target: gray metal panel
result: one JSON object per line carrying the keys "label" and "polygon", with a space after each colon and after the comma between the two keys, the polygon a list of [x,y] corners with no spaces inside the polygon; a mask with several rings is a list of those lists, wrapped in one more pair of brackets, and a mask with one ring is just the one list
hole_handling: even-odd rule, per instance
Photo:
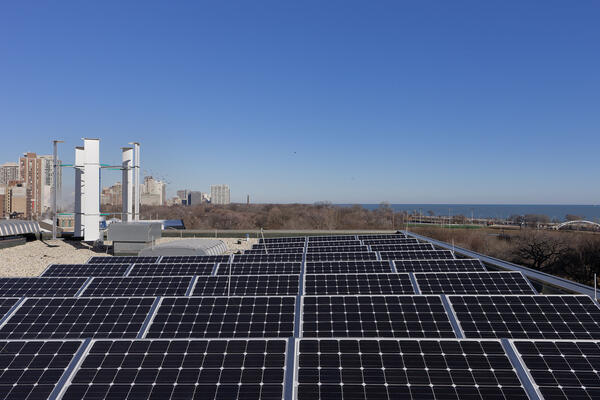
{"label": "gray metal panel", "polygon": [[150,242],[161,237],[161,223],[133,223],[113,223],[108,226],[108,235],[107,240],[115,242],[143,242],[145,243]]}
{"label": "gray metal panel", "polygon": [[21,234],[40,233],[40,228],[39,223],[36,221],[12,220],[0,220],[0,236],[8,236]]}
{"label": "gray metal panel", "polygon": [[226,252],[228,248],[222,240],[206,239],[181,239],[144,248],[139,253],[140,256],[193,256],[216,255],[220,255]]}

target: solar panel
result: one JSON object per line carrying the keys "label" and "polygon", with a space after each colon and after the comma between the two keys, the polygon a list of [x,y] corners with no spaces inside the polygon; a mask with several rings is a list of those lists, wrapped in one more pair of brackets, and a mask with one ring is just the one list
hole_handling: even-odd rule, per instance
{"label": "solar panel", "polygon": [[240,255],[235,255],[232,262],[240,263],[238,262],[251,263],[260,263],[283,262],[302,262],[303,254],[244,254]]}
{"label": "solar panel", "polygon": [[0,298],[0,319],[4,318],[17,303],[20,299],[18,298]]}
{"label": "solar panel", "polygon": [[307,295],[324,295],[377,294],[415,294],[409,275],[392,273],[366,274],[327,274],[305,275],[304,292]]}
{"label": "solar panel", "polygon": [[336,261],[314,262],[307,262],[305,266],[305,274],[321,274],[325,273],[336,274],[363,273],[379,273],[392,272],[389,261],[374,261],[370,260],[362,261]]}
{"label": "solar panel", "polygon": [[261,243],[252,245],[252,249],[262,249],[266,248],[270,250],[271,249],[279,249],[294,248],[298,248],[303,249],[305,244],[303,240],[302,242],[280,243]]}
{"label": "solar panel", "polygon": [[357,246],[361,245],[361,242],[357,240],[340,240],[338,241],[323,241],[309,242],[308,244],[308,248],[320,247],[347,246]]}
{"label": "solar panel", "polygon": [[157,311],[148,329],[146,337],[151,338],[207,338],[292,337],[294,332],[295,297],[230,297],[163,297]]}
{"label": "solar panel", "polygon": [[154,298],[90,298],[73,297],[69,298],[27,298],[4,323],[0,328],[0,339],[56,339],[79,338],[135,338],[140,330],[154,302]]}
{"label": "solar panel", "polygon": [[310,253],[306,254],[306,261],[310,262],[315,261],[341,261],[364,260],[377,260],[377,254],[374,252],[347,253],[341,252],[336,252],[334,253]]}
{"label": "solar panel", "polygon": [[229,261],[230,255],[209,255],[205,256],[163,256],[160,261],[161,264],[165,264],[186,263],[184,264],[192,263],[196,264],[197,263],[212,263],[225,262]]}
{"label": "solar panel", "polygon": [[305,237],[282,237],[280,238],[267,238],[263,239],[263,238],[259,239],[259,243],[285,243],[300,242],[304,243],[305,241]]}
{"label": "solar panel", "polygon": [[131,264],[50,264],[47,268],[41,275],[41,277],[81,277],[104,276],[124,276]]}
{"label": "solar panel", "polygon": [[600,341],[532,341],[514,340],[513,344],[532,380],[537,391],[546,399],[600,399]]}
{"label": "solar panel", "polygon": [[182,276],[205,275],[211,275],[215,267],[215,263],[174,263],[172,264],[162,263],[160,264],[135,264],[128,274],[128,276]]}
{"label": "solar panel", "polygon": [[397,251],[420,250],[435,250],[432,244],[428,243],[416,243],[411,244],[390,244],[372,245],[371,248],[372,251]]}
{"label": "solar panel", "polygon": [[33,277],[31,278],[0,278],[0,296],[5,297],[64,297],[75,296],[86,281],[86,278],[41,278]]}
{"label": "solar panel", "polygon": [[406,238],[408,237],[404,234],[375,234],[371,235],[358,235],[358,239],[361,240],[370,240],[385,239],[383,240],[398,239]]}
{"label": "solar panel", "polygon": [[590,297],[582,295],[470,295],[452,295],[447,297],[451,303],[466,338],[491,338],[564,339],[600,339],[600,310]]}
{"label": "solar panel", "polygon": [[52,394],[83,342],[79,340],[60,341],[56,340],[50,341],[13,341],[0,341],[0,399],[13,399],[28,400],[52,398]]}
{"label": "solar panel", "polygon": [[325,242],[342,241],[357,240],[355,235],[332,235],[330,236],[310,236],[308,237],[309,245],[314,242]]}
{"label": "solar panel", "polygon": [[417,239],[413,238],[398,238],[396,239],[366,239],[362,241],[363,244],[368,245],[382,245],[389,244],[387,245],[398,244],[415,244],[420,242]]}
{"label": "solar panel", "polygon": [[416,280],[422,294],[532,294],[538,294],[533,289],[524,276],[519,272],[510,272],[445,272],[415,273]]}
{"label": "solar panel", "polygon": [[216,275],[229,275],[230,265],[232,270],[230,275],[274,275],[297,274],[301,273],[301,262],[274,262],[272,263],[223,263],[219,264],[216,271]]}
{"label": "solar panel", "polygon": [[395,267],[398,272],[434,272],[438,271],[442,272],[449,271],[486,271],[486,269],[478,259],[444,259],[440,260],[395,260],[394,263]]}
{"label": "solar panel", "polygon": [[157,263],[159,258],[158,256],[148,256],[144,257],[132,256],[96,256],[89,259],[88,264],[128,264],[139,263],[137,264],[146,263]]}
{"label": "solar panel", "polygon": [[454,257],[453,253],[449,250],[413,250],[409,251],[384,251],[380,252],[382,259],[387,260],[423,259],[453,259]]}
{"label": "solar panel", "polygon": [[499,341],[454,340],[448,339],[443,340],[345,339],[300,339],[296,345],[297,358],[295,368],[295,398],[299,400],[330,399],[368,399],[387,400],[410,399],[494,399],[527,400],[527,395],[508,357]]}
{"label": "solar panel", "polygon": [[308,247],[307,250],[308,253],[315,253],[319,252],[324,253],[347,252],[367,252],[369,251],[367,246],[360,245],[358,246],[326,246]]}
{"label": "solar panel", "polygon": [[[194,296],[226,296],[230,295],[243,296],[270,296],[297,295],[299,287],[299,275],[232,275],[231,278],[226,275],[220,275],[218,276],[199,276],[195,285],[192,294]],[[231,288],[228,287],[231,283]]]}
{"label": "solar panel", "polygon": [[302,324],[301,328],[303,337],[390,337],[429,338],[456,337],[450,322],[439,296],[419,296],[401,295],[369,296],[360,295],[356,296],[303,296],[302,319]]}
{"label": "solar panel", "polygon": [[66,388],[62,400],[139,399],[282,399],[286,362],[286,340],[277,339],[261,340],[160,340],[102,340],[94,341],[89,351]]}
{"label": "solar panel", "polygon": [[301,248],[289,248],[263,249],[258,248],[254,249],[246,250],[245,249],[244,254],[288,254],[301,253],[305,252],[303,247]]}
{"label": "solar panel", "polygon": [[140,297],[147,296],[185,296],[187,291],[191,284],[193,278],[184,276],[146,276],[142,277],[97,277],[92,280],[82,294],[85,297],[111,297],[115,296],[119,297],[136,296]]}

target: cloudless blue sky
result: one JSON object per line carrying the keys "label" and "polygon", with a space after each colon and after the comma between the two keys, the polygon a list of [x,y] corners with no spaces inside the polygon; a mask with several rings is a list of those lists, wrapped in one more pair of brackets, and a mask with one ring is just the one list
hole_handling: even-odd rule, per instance
{"label": "cloudless blue sky", "polygon": [[[0,5],[0,162],[15,161],[25,150],[50,154],[52,137],[66,140],[60,149],[62,160],[73,162],[73,149],[83,137],[101,137],[101,161],[120,163],[120,147],[135,139],[142,142],[142,169],[167,180],[170,195],[182,188],[208,191],[210,184],[229,183],[233,201],[244,201],[247,193],[254,202],[311,202],[325,200],[341,203],[599,203],[600,101],[600,3],[596,1],[275,1],[98,1],[4,1]],[[72,189],[73,172],[64,171],[65,194]],[[119,180],[118,171],[103,172],[103,183]]]}

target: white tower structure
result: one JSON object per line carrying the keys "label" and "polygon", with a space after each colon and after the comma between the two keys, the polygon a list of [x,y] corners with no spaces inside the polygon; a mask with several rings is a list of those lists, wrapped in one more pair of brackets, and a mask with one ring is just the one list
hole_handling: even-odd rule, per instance
{"label": "white tower structure", "polygon": [[75,149],[75,163],[74,167],[75,173],[75,193],[74,216],[74,237],[78,238],[83,236],[82,212],[84,208],[82,203],[83,197],[83,193],[85,189],[84,177],[84,166],[85,158],[84,148],[78,145]]}
{"label": "white tower structure", "polygon": [[133,162],[134,150],[130,147],[124,147],[122,150],[122,218],[123,222],[132,221],[133,219],[133,171],[134,167]]}
{"label": "white tower structure", "polygon": [[140,142],[130,142],[129,144],[134,145],[134,186],[134,202],[133,200],[134,208],[134,220],[138,222],[140,215],[139,216],[140,200]]}
{"label": "white tower structure", "polygon": [[99,139],[94,139],[84,138],[84,165],[85,187],[82,198],[82,208],[84,212],[84,218],[83,222],[84,228],[84,241],[89,242],[94,242],[100,239],[100,198],[99,194],[100,190],[100,174],[99,151]]}

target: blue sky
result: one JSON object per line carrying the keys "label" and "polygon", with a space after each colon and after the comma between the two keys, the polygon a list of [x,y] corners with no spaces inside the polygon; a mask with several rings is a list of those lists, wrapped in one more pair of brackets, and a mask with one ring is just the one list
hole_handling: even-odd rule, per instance
{"label": "blue sky", "polygon": [[[101,160],[108,163],[120,162],[120,147],[135,139],[142,142],[142,169],[168,180],[170,194],[181,188],[207,190],[212,183],[230,183],[233,201],[244,201],[247,193],[255,202],[311,202],[325,200],[341,203],[599,203],[600,195],[598,156],[600,141],[600,6],[597,1],[455,1],[309,1],[280,1],[100,2],[1,2],[0,12],[0,162],[15,161],[21,152],[51,153],[51,138],[62,138],[61,159],[71,162],[81,137],[101,137]],[[73,172],[64,171],[65,197],[72,188]],[[104,184],[119,179],[117,171],[103,173]]]}

